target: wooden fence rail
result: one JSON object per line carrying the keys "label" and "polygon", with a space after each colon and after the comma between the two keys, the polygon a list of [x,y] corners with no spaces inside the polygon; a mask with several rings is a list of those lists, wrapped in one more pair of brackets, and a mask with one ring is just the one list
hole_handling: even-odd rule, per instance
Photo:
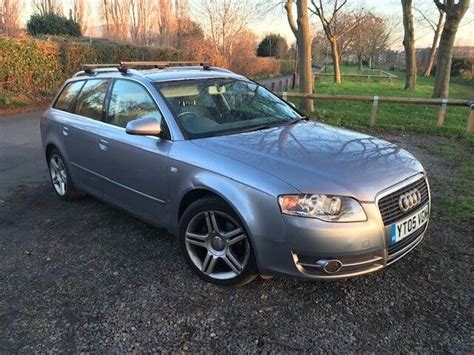
{"label": "wooden fence rail", "polygon": [[[390,82],[393,80],[398,80],[398,76],[390,76],[378,74],[341,74],[341,77],[358,78],[365,78],[368,80],[375,78],[376,79],[385,79],[389,81]],[[313,75],[315,78],[321,76],[326,77],[332,77],[335,75],[332,73],[314,73]]]}
{"label": "wooden fence rail", "polygon": [[416,104],[417,105],[432,105],[439,106],[437,126],[441,128],[444,126],[446,115],[447,106],[460,106],[469,107],[470,109],[469,115],[467,120],[466,131],[470,133],[474,133],[474,101],[467,100],[453,99],[412,98],[398,97],[361,96],[345,95],[308,94],[300,93],[278,92],[280,93],[276,93],[286,100],[290,98],[309,99],[332,101],[351,101],[372,103],[372,109],[370,117],[370,127],[374,127],[376,123],[378,111],[378,105],[382,103]]}

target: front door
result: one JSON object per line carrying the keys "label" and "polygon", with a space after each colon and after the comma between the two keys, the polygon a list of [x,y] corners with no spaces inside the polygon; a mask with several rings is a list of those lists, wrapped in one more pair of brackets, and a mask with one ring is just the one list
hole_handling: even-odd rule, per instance
{"label": "front door", "polygon": [[126,134],[125,127],[129,121],[142,117],[152,117],[165,124],[161,114],[153,99],[145,87],[134,81],[123,79],[118,79],[113,83],[107,115],[107,124],[103,124],[98,132],[99,140],[101,167],[101,174],[103,178],[103,191],[105,199],[145,219],[165,227],[169,225],[168,202],[168,153],[171,145],[170,141],[158,137],[146,136],[137,136]]}

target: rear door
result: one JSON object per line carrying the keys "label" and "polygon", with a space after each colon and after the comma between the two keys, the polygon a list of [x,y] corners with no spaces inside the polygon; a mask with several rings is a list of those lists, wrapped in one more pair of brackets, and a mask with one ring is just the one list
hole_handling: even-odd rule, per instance
{"label": "rear door", "polygon": [[137,136],[126,134],[125,127],[129,121],[143,117],[152,117],[161,122],[163,130],[165,124],[162,115],[150,93],[142,84],[135,81],[123,79],[115,79],[111,90],[107,115],[107,124],[103,124],[98,132],[99,136],[101,174],[103,178],[103,187],[104,199],[122,207],[139,216],[162,226],[167,226],[169,222],[168,207],[168,153],[171,145],[171,141],[157,137],[149,136]]}
{"label": "rear door", "polygon": [[63,120],[61,130],[62,137],[67,153],[70,167],[74,182],[80,190],[84,190],[101,198],[102,194],[101,181],[99,175],[100,168],[98,156],[99,150],[97,133],[100,123],[105,118],[105,112],[104,103],[110,80],[108,79],[90,79],[85,82],[80,93],[72,106],[71,113],[67,119]]}

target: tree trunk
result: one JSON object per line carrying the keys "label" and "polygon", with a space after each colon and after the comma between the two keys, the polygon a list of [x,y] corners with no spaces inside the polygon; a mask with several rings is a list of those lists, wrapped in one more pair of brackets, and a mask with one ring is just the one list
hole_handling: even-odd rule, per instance
{"label": "tree trunk", "polygon": [[448,98],[449,94],[449,86],[454,43],[455,41],[457,31],[461,20],[469,6],[469,0],[460,0],[457,4],[446,7],[446,21],[441,36],[438,52],[438,58],[436,72],[436,78],[432,98]]}
{"label": "tree trunk", "polygon": [[362,69],[362,56],[359,55],[358,58],[358,70],[361,71]]}
{"label": "tree trunk", "polygon": [[405,85],[405,90],[415,90],[417,73],[416,58],[414,31],[413,21],[412,6],[413,0],[401,0],[402,4],[403,12],[404,38],[403,43],[405,51],[406,72]]}
{"label": "tree trunk", "polygon": [[428,61],[426,64],[424,73],[424,77],[429,77],[431,74],[432,68],[435,60],[436,54],[436,50],[439,42],[444,20],[444,12],[440,10],[439,17],[436,27],[433,40]]}
{"label": "tree trunk", "polygon": [[[300,77],[300,93],[312,93],[314,83],[311,62],[311,55],[312,39],[309,22],[308,9],[308,5],[307,0],[299,0],[297,3],[297,19],[298,29],[297,33],[298,51],[298,65]],[[300,105],[301,109],[307,112],[314,112],[313,100],[309,99],[302,99]]]}
{"label": "tree trunk", "polygon": [[335,40],[331,40],[331,49],[333,62],[334,74],[334,81],[336,84],[340,84],[341,82],[340,62],[340,58],[338,50],[337,41]]}

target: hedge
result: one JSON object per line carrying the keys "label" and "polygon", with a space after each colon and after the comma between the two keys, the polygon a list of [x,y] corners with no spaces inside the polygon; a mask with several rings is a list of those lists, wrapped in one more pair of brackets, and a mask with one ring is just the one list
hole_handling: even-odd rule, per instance
{"label": "hedge", "polygon": [[176,60],[185,59],[183,53],[172,48],[136,46],[127,44],[117,44],[112,42],[100,40],[83,40],[67,39],[59,37],[50,37],[43,39],[33,39],[29,38],[17,39],[0,37],[0,96],[12,95],[29,97],[53,95],[64,81],[80,69],[80,65],[86,63],[116,63],[123,61],[170,60]]}
{"label": "hedge", "polygon": [[284,60],[280,59],[278,61],[280,65],[280,73],[283,75],[289,75],[293,74],[294,70],[295,63],[294,60]]}

